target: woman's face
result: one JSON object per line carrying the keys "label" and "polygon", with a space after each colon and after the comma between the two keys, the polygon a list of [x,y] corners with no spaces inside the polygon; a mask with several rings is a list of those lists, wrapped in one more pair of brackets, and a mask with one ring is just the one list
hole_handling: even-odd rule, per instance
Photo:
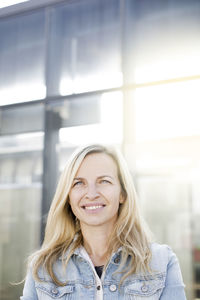
{"label": "woman's face", "polygon": [[119,206],[120,203],[123,203],[123,199],[121,193],[121,188],[117,172],[117,167],[113,159],[108,155],[104,153],[93,153],[85,157],[76,174],[69,194],[70,205],[74,214],[80,221],[80,225],[99,226],[104,225],[113,226],[117,218]]}

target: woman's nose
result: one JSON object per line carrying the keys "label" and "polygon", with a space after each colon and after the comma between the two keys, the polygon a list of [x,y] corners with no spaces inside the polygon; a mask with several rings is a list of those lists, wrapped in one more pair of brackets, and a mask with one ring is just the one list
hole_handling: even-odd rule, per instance
{"label": "woman's nose", "polygon": [[97,198],[99,195],[98,189],[97,188],[95,184],[88,184],[86,193],[86,197],[92,200],[93,199]]}

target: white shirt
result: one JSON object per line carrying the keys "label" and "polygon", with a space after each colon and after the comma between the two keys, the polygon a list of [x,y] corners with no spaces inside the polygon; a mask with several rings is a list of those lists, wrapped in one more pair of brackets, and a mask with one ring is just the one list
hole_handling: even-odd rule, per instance
{"label": "white shirt", "polygon": [[[103,300],[103,293],[102,282],[97,273],[94,266],[92,261],[90,257],[84,247],[82,247],[84,246],[80,247],[80,254],[83,258],[89,262],[93,270],[95,276],[96,284],[96,299],[94,300]],[[97,288],[98,286],[98,290]]]}

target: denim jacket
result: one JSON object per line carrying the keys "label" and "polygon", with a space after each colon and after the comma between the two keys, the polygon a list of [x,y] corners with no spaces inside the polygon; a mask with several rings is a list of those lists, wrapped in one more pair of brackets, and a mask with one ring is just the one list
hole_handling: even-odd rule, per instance
{"label": "denim jacket", "polygon": [[56,286],[42,267],[39,271],[39,277],[43,280],[39,282],[33,279],[31,270],[28,272],[24,288],[23,295],[20,299],[23,300],[84,300],[157,300],[186,300],[183,281],[178,261],[176,256],[168,245],[161,245],[153,242],[152,247],[152,258],[150,266],[153,273],[145,274],[135,274],[131,275],[125,279],[120,288],[119,285],[122,274],[115,273],[120,263],[121,248],[113,254],[100,281],[91,262],[80,248],[75,251],[68,264],[66,270],[62,266],[62,262],[61,258],[57,260],[54,266],[54,271],[58,279],[63,282],[68,282],[63,286]]}

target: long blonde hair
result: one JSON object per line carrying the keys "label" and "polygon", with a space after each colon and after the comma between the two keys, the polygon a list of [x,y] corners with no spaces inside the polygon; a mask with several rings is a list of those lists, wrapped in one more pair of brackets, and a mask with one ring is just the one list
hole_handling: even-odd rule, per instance
{"label": "long blonde hair", "polygon": [[[66,266],[75,249],[79,247],[83,242],[83,238],[81,232],[80,227],[73,213],[69,204],[69,194],[73,180],[84,158],[93,153],[104,153],[112,157],[117,166],[119,179],[121,187],[121,191],[125,200],[120,206],[116,224],[108,246],[110,255],[115,250],[122,246],[122,258],[119,269],[123,270],[124,273],[123,280],[131,274],[141,271],[150,271],[149,264],[151,258],[150,241],[149,231],[141,216],[138,205],[136,193],[130,172],[125,161],[120,152],[113,148],[101,145],[90,145],[78,149],[74,152],[68,161],[66,166],[60,177],[58,184],[49,212],[46,227],[44,240],[41,248],[29,258],[32,262],[32,269],[35,280],[40,280],[38,273],[40,267],[45,268],[55,284],[62,286],[65,284],[59,281],[53,271],[53,265],[60,255],[63,259],[63,264]],[[130,263],[126,271],[122,269],[129,255],[131,258]],[[66,259],[64,259],[64,255],[69,248],[70,250]],[[75,240],[73,238],[77,236]]]}

